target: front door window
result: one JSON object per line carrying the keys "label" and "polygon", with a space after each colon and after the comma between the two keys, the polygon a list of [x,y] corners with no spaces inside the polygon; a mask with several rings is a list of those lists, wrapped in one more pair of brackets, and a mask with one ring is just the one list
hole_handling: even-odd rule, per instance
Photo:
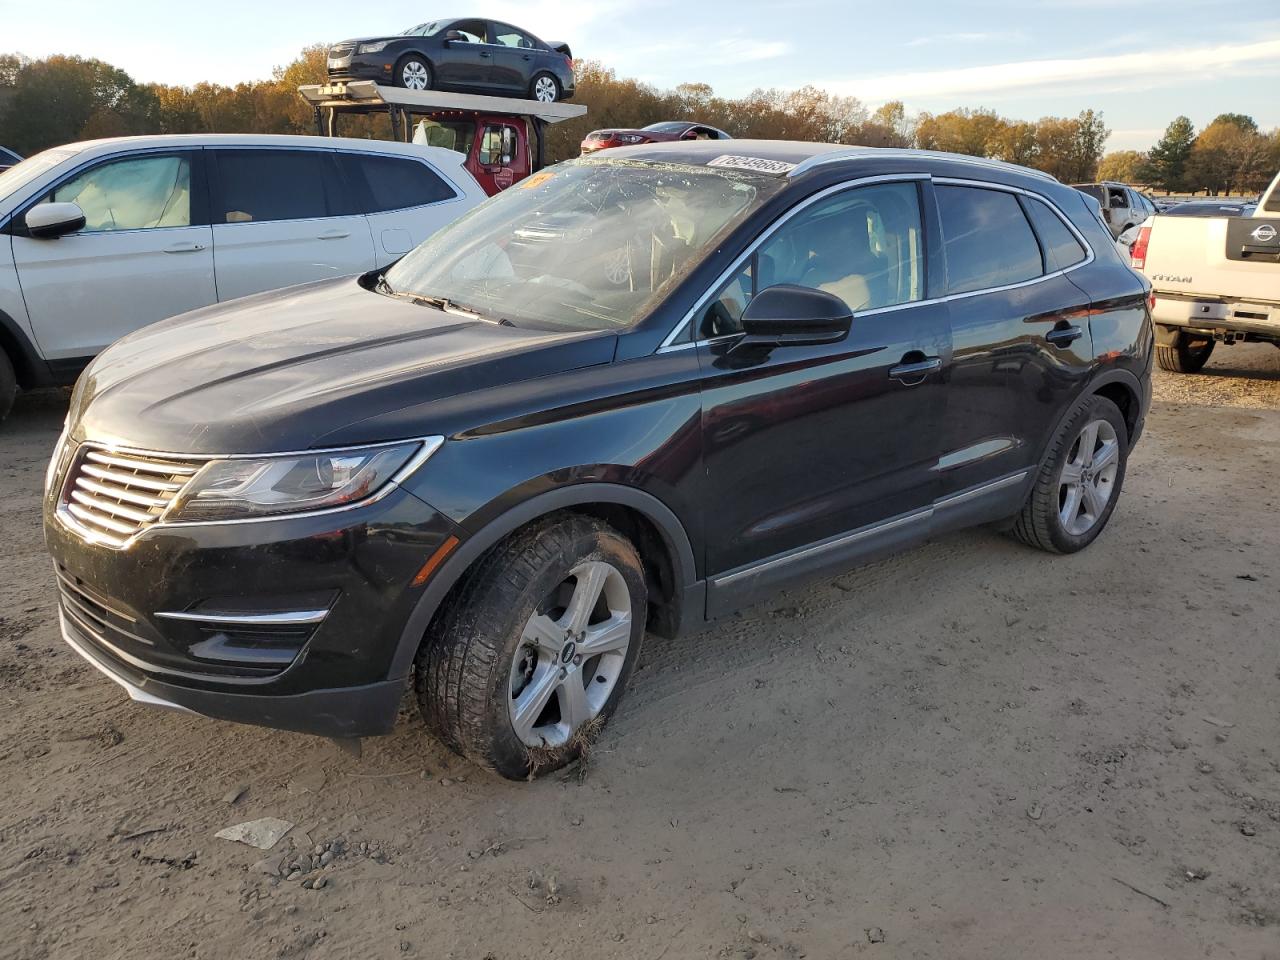
{"label": "front door window", "polygon": [[96,232],[190,226],[191,220],[190,161],[184,156],[144,156],[104,163],[70,179],[53,190],[48,199],[54,202],[75,202],[85,214],[84,232]]}

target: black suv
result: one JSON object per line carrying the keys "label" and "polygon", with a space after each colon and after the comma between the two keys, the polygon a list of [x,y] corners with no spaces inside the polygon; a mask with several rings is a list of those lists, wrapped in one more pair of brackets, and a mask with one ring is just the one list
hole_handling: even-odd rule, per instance
{"label": "black suv", "polygon": [[571,98],[576,87],[570,50],[565,43],[545,43],[522,29],[492,20],[469,18],[436,21],[420,24],[397,35],[347,40],[334,45],[328,50],[327,69],[330,81],[370,80],[418,91],[436,90],[526,97],[546,103]]}
{"label": "black suv", "polygon": [[618,703],[647,629],[665,635],[689,629],[798,582],[969,524],[1002,523],[1028,544],[1064,554],[1086,547],[1108,523],[1149,404],[1152,337],[1146,281],[1126,267],[1083,195],[1031,170],[957,156],[792,142],[684,142],[613,150],[548,169],[447,227],[387,271],[264,294],[164,321],[113,344],[83,374],[48,474],[44,531],[56,565],[64,639],[137,699],[224,718],[343,738],[388,732],[410,679],[429,726],[457,751],[512,778],[565,764]]}

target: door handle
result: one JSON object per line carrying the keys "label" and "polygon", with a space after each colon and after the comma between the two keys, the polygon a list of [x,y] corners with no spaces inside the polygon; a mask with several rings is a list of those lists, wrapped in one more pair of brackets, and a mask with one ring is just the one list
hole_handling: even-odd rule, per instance
{"label": "door handle", "polygon": [[491,58],[491,54],[488,52],[480,52],[479,56],[483,58]]}
{"label": "door handle", "polygon": [[531,55],[527,54],[525,54],[522,59],[526,61],[530,61],[533,59]]}
{"label": "door handle", "polygon": [[942,366],[942,360],[938,357],[928,357],[922,360],[901,363],[889,369],[888,373],[889,377],[909,386],[921,383],[927,376],[940,370]]}
{"label": "door handle", "polygon": [[1074,325],[1057,327],[1045,334],[1045,339],[1050,343],[1059,348],[1065,348],[1084,334],[1082,328]]}
{"label": "door handle", "polygon": [[321,234],[317,236],[317,239],[324,240],[330,240],[343,239],[350,236],[350,231],[345,231],[333,230]]}
{"label": "door handle", "polygon": [[173,244],[169,247],[165,248],[163,252],[171,254],[188,253],[198,252],[204,250],[206,245],[190,242]]}

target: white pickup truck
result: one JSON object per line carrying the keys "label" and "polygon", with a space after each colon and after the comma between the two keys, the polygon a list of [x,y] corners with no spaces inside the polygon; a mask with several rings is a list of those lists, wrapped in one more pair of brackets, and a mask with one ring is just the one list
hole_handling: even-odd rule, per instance
{"label": "white pickup truck", "polygon": [[1268,188],[1252,217],[1177,217],[1157,215],[1145,221],[1130,252],[1132,266],[1146,275],[1153,286],[1157,361],[1164,370],[1189,373],[1201,370],[1217,343],[1231,344],[1241,341],[1271,342],[1280,348],[1280,174]]}

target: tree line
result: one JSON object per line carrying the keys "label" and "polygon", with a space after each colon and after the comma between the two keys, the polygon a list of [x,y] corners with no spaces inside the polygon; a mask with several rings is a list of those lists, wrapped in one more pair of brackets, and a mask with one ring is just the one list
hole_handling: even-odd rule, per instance
{"label": "tree line", "polygon": [[[809,85],[798,90],[758,89],[741,98],[718,97],[708,84],[685,83],[667,91],[618,74],[598,61],[578,61],[576,102],[587,105],[587,116],[550,126],[546,150],[551,161],[577,156],[580,141],[590,130],[605,127],[637,127],[659,120],[695,119],[724,129],[733,136],[942,150],[1003,160],[1043,170],[1066,182],[1088,181],[1102,175],[1175,189],[1224,189],[1255,180],[1268,165],[1274,173],[1277,135],[1263,135],[1249,118],[1226,113],[1197,136],[1186,118],[1179,118],[1149,155],[1125,151],[1102,156],[1109,132],[1100,113],[1088,108],[1075,117],[1046,117],[1036,121],[1013,120],[981,108],[909,115],[900,101],[871,110],[855,97],[834,95]],[[190,87],[136,82],[126,72],[100,60],[63,56],[32,60],[16,54],[0,55],[0,143],[27,155],[50,146],[81,139],[121,135],[220,132],[307,134],[315,130],[313,112],[297,94],[299,84],[325,82],[326,45],[313,45],[265,80],[226,85],[205,82]],[[346,136],[390,137],[386,116],[343,117],[340,132]]]}
{"label": "tree line", "polygon": [[1128,150],[1108,153],[1099,164],[1101,178],[1151,186],[1168,192],[1253,193],[1265,189],[1280,167],[1280,128],[1267,133],[1260,130],[1253,118],[1239,113],[1223,113],[1198,133],[1189,118],[1181,115],[1171,122],[1156,145],[1147,152]]}

